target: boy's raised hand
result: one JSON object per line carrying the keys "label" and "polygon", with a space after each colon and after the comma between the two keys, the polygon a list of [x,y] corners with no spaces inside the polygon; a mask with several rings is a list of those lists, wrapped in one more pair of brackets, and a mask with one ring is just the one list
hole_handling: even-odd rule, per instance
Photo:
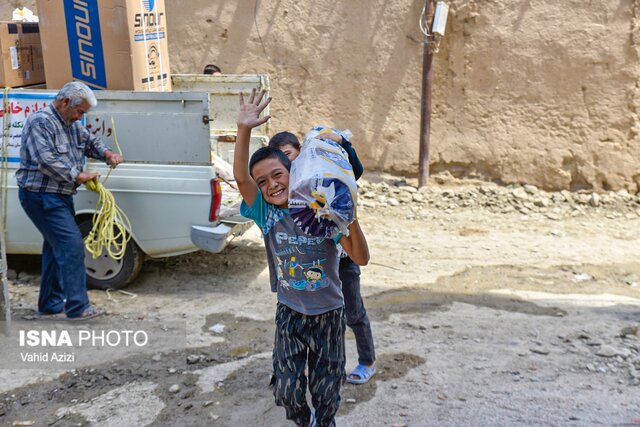
{"label": "boy's raised hand", "polygon": [[243,93],[240,94],[240,109],[238,114],[237,123],[238,127],[245,127],[251,129],[260,126],[270,119],[270,116],[259,117],[260,114],[272,100],[272,97],[267,97],[263,100],[267,91],[262,90],[257,97],[255,87],[251,93],[247,102],[245,103]]}
{"label": "boy's raised hand", "polygon": [[271,97],[265,97],[265,90],[257,96],[254,88],[246,104],[242,93],[240,96],[240,107],[237,120],[237,125],[238,129],[234,154],[234,159],[233,170],[237,185],[243,198],[247,205],[251,206],[258,194],[258,188],[255,182],[251,176],[248,168],[249,160],[249,149],[251,130],[256,127],[261,125],[270,119],[270,116],[259,117],[261,113],[271,101]]}

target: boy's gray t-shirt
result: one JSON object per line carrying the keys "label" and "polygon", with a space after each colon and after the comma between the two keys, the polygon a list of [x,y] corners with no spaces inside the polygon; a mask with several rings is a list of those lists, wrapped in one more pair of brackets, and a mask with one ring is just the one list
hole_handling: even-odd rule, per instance
{"label": "boy's gray t-shirt", "polygon": [[337,246],[335,240],[315,237],[307,235],[296,225],[286,209],[279,208],[264,201],[259,191],[253,204],[250,208],[243,202],[241,208],[241,214],[254,220],[262,230],[267,251],[272,289],[277,292],[278,301],[294,310],[307,315],[318,315],[343,306],[343,298],[339,276],[339,259]]}

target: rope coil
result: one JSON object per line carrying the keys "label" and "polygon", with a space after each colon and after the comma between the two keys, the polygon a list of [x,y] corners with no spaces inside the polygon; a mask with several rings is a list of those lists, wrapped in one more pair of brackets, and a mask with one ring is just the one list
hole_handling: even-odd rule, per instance
{"label": "rope coil", "polygon": [[97,259],[105,251],[112,258],[118,260],[122,259],[131,236],[127,231],[131,226],[128,218],[124,212],[117,205],[111,192],[104,187],[103,183],[96,180],[92,180],[85,183],[86,188],[97,193],[98,193],[98,202],[92,220],[93,226],[85,240],[85,247],[92,255],[93,259]]}
{"label": "rope coil", "polygon": [[[112,167],[102,183],[96,179],[85,182],[86,188],[97,193],[98,193],[98,201],[93,215],[92,222],[93,226],[85,240],[85,247],[92,255],[93,259],[97,259],[106,250],[107,255],[116,260],[122,259],[125,253],[127,244],[132,236],[126,231],[131,229],[131,225],[129,219],[121,208],[117,206],[113,195],[104,185],[107,181],[113,169]],[[118,144],[113,117],[111,118],[115,144],[121,154],[122,152]]]}
{"label": "rope coil", "polygon": [[2,223],[3,227],[2,231],[3,235],[7,233],[7,210],[8,184],[9,162],[9,132],[11,127],[9,97],[10,87],[4,88],[3,107],[2,145],[0,157],[2,157],[0,175],[0,179],[2,195]]}

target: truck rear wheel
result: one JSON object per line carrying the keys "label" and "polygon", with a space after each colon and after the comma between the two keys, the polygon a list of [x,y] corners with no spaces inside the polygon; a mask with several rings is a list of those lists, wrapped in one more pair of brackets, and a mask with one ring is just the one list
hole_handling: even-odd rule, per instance
{"label": "truck rear wheel", "polygon": [[[127,244],[126,250],[122,259],[116,260],[110,257],[105,251],[96,259],[85,249],[85,263],[87,278],[87,285],[89,288],[102,290],[113,289],[122,289],[135,280],[139,274],[143,264],[144,256],[141,250],[132,238]],[[92,221],[90,218],[83,221],[78,225],[84,239],[86,238],[92,227]]]}

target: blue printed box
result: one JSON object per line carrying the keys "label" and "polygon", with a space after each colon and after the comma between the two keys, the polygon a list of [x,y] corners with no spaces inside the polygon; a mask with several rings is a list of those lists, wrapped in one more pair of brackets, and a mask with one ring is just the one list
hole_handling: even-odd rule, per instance
{"label": "blue printed box", "polygon": [[37,0],[47,85],[48,89],[57,89],[70,80],[82,81],[95,89],[154,91],[171,91],[167,35],[167,24],[164,0]]}

